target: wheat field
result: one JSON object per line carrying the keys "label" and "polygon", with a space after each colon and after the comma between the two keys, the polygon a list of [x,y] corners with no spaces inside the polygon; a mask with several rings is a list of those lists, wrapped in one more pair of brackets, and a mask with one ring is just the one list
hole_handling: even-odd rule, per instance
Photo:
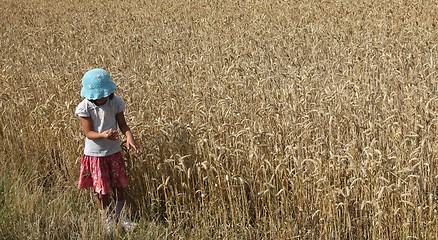
{"label": "wheat field", "polygon": [[344,0],[310,1],[200,1],[94,0],[84,1],[0,0],[0,162],[0,239],[104,239],[108,237],[102,227],[94,197],[89,191],[76,189],[84,137],[74,110],[80,100],[81,77],[89,69],[99,67],[107,69],[118,86],[116,94],[125,98],[127,121],[143,150],[140,154],[125,153],[130,181],[128,192],[130,217],[139,224],[134,232],[115,232],[115,239],[437,239],[438,90],[438,5],[433,1]]}

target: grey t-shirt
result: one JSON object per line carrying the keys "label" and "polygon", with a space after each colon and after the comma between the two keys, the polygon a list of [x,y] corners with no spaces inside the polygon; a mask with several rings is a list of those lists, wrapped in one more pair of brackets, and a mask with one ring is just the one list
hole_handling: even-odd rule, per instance
{"label": "grey t-shirt", "polygon": [[[125,110],[125,104],[122,98],[114,95],[113,99],[108,99],[106,103],[102,105],[98,106],[85,98],[76,108],[75,114],[80,117],[91,117],[92,122],[93,131],[100,133],[108,129],[117,130],[118,128],[116,117],[116,114]],[[90,156],[95,156],[99,157],[108,156],[117,152],[121,151],[120,140],[109,140],[104,138],[96,139],[90,139],[86,138],[85,143],[84,154]]]}

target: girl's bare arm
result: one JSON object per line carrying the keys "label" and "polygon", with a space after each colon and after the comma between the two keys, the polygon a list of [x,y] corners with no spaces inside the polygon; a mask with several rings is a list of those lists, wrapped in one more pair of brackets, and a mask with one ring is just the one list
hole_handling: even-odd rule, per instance
{"label": "girl's bare arm", "polygon": [[126,122],[124,114],[124,112],[120,112],[116,114],[116,120],[117,118],[118,125],[122,133],[126,136],[127,140],[127,141],[126,145],[129,150],[132,147],[134,150],[138,152],[139,150],[139,148],[133,136],[129,127]]}

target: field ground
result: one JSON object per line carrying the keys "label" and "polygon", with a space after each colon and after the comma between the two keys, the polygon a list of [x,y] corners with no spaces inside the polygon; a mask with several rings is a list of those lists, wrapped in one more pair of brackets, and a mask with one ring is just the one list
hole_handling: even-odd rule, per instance
{"label": "field ground", "polygon": [[438,30],[438,5],[433,1],[342,0],[314,1],[145,1],[119,1],[97,0],[84,1],[0,0],[0,239],[102,239],[106,238],[92,195],[86,190],[77,190],[76,185],[84,137],[73,111],[80,100],[81,78],[84,72],[97,66],[107,69],[119,87],[116,93],[124,98],[127,104],[127,119],[143,150],[140,155],[125,152],[131,185],[128,190],[131,216],[140,226],[132,233],[114,232],[116,238],[135,239],[434,239],[438,234],[437,214],[438,104],[437,90]]}

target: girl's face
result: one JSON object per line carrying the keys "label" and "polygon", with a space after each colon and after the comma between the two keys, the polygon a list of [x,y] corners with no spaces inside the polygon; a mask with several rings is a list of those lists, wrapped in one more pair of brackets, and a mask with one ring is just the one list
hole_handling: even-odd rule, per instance
{"label": "girl's face", "polygon": [[107,97],[105,97],[95,100],[94,101],[96,105],[101,105],[105,104],[108,99],[108,95]]}

